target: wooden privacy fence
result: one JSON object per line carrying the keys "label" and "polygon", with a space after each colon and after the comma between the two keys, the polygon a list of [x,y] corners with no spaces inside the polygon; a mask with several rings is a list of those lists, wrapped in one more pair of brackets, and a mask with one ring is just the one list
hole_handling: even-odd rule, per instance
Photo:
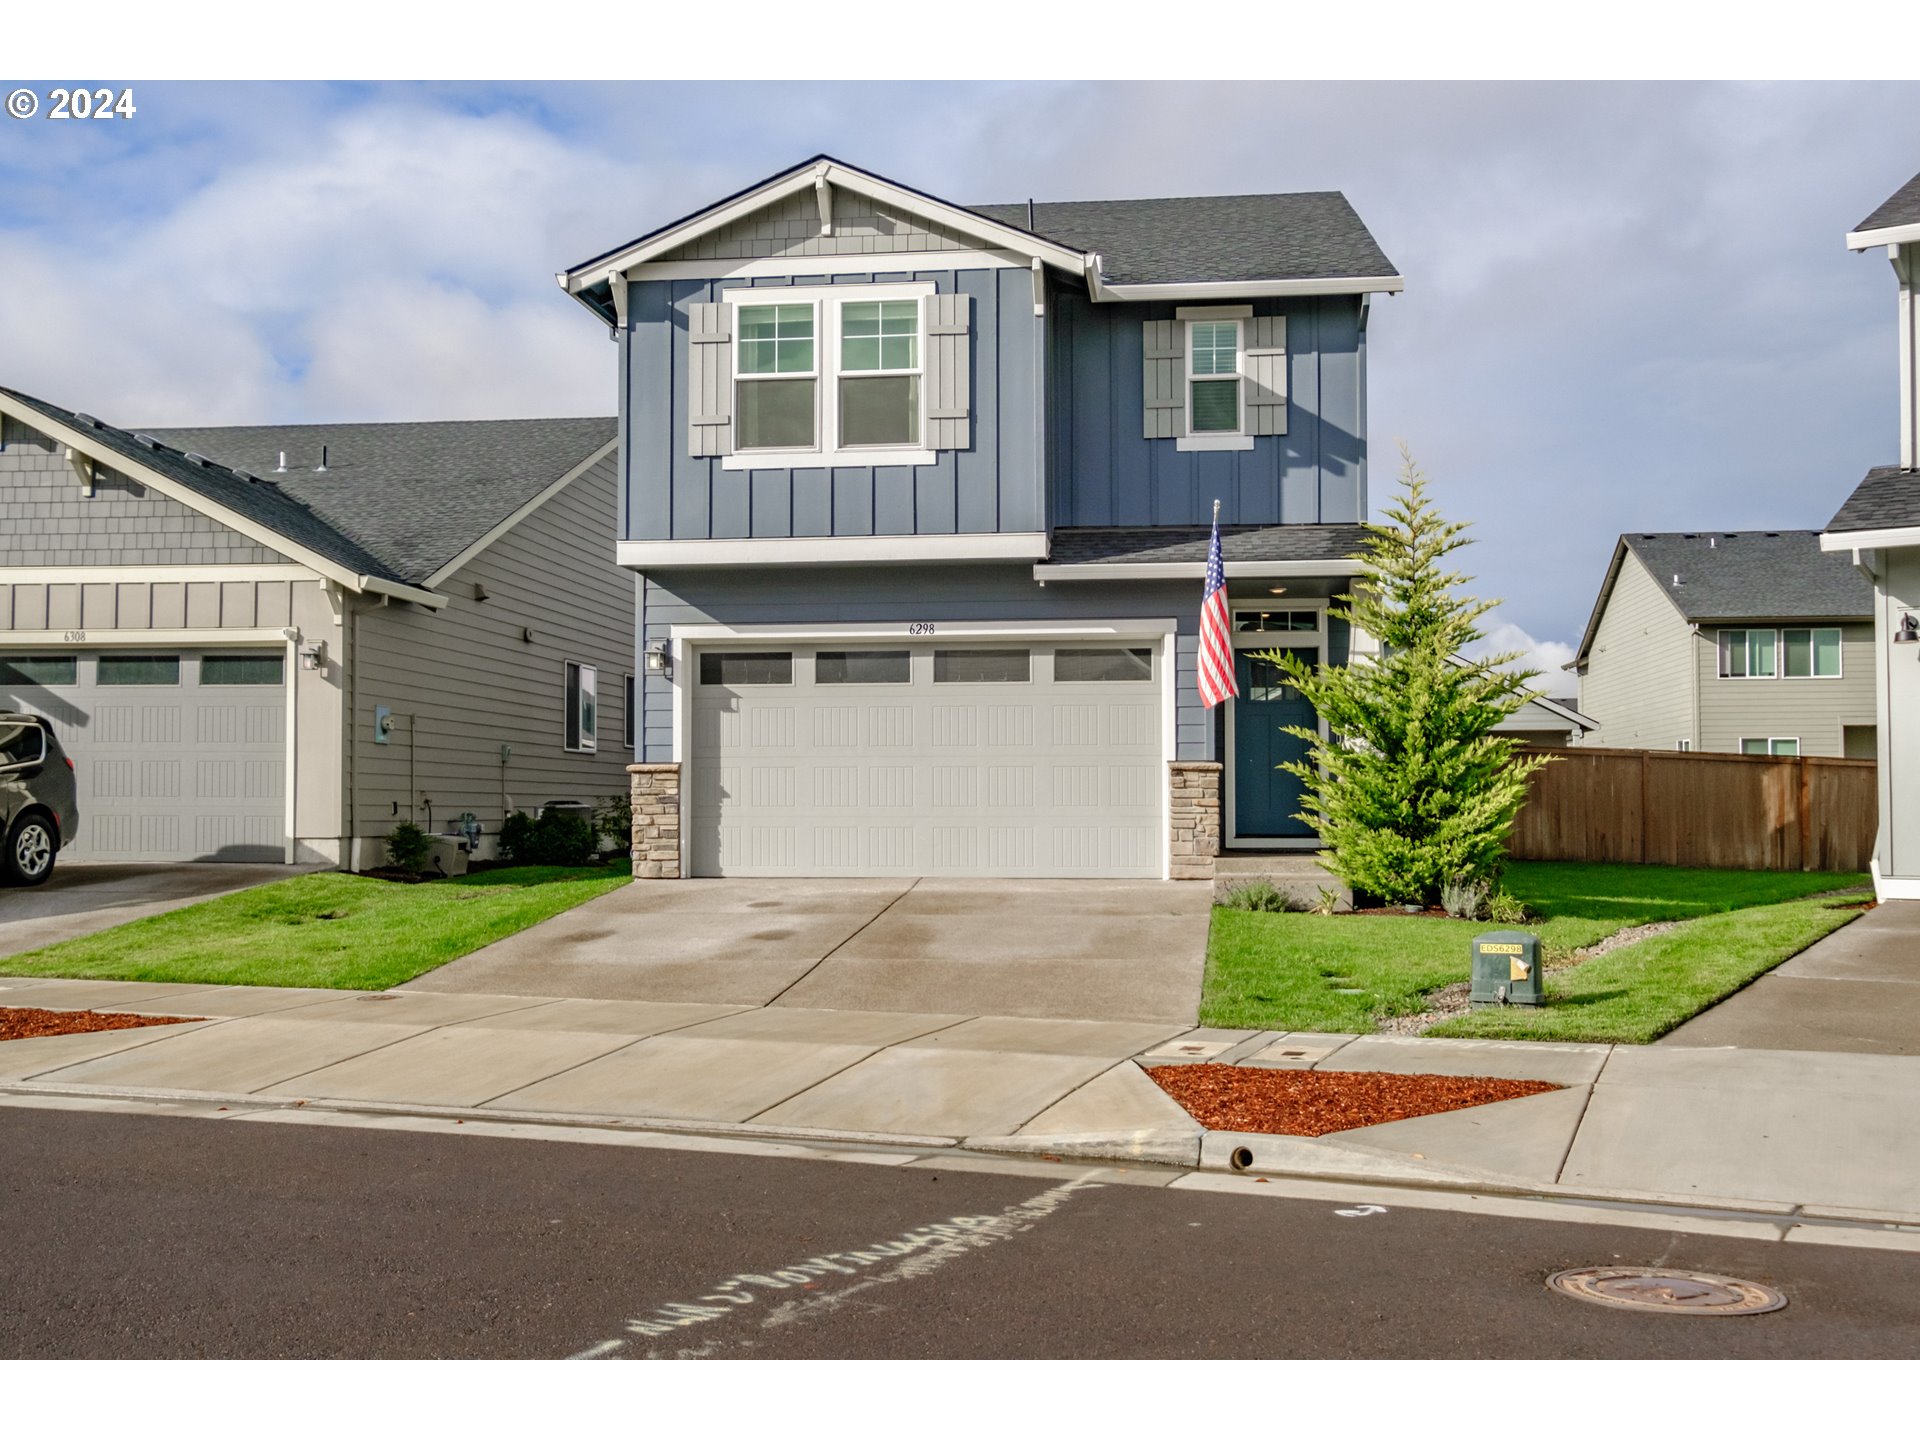
{"label": "wooden privacy fence", "polygon": [[1593,748],[1540,750],[1556,758],[1531,778],[1529,796],[1518,815],[1508,846],[1513,858],[1638,863],[1758,870],[1866,871],[1872,853],[1877,823],[1876,763],[1870,760]]}

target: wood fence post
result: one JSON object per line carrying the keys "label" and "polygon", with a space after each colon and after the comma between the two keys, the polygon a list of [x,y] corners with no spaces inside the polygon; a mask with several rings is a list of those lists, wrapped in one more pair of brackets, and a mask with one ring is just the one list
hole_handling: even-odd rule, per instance
{"label": "wood fence post", "polygon": [[1639,834],[1638,863],[1648,863],[1649,786],[1650,751],[1642,750],[1640,756],[1640,802],[1641,810]]}
{"label": "wood fence post", "polygon": [[1812,839],[1810,812],[1810,777],[1808,756],[1797,756],[1797,811],[1800,855],[1798,868],[1804,872],[1813,870]]}

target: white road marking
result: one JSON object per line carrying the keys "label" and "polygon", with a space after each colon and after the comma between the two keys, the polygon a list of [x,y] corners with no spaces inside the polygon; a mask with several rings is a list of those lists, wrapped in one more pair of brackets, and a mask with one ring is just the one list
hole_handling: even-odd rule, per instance
{"label": "white road marking", "polygon": [[[997,1245],[1025,1233],[1069,1201],[1080,1189],[1100,1187],[1084,1176],[1052,1188],[994,1215],[957,1216],[920,1226],[891,1239],[857,1249],[817,1255],[769,1273],[744,1272],[733,1275],[690,1302],[668,1302],[625,1322],[629,1336],[655,1338],[733,1315],[761,1298],[757,1292],[808,1291],[836,1276],[862,1277],[855,1284],[838,1286],[816,1296],[796,1295],[759,1314],[763,1329],[797,1323],[839,1306],[859,1293],[881,1286],[927,1277],[969,1251]],[[628,1346],[630,1338],[605,1339],[568,1358],[603,1359]]]}
{"label": "white road marking", "polygon": [[1356,1218],[1388,1213],[1387,1207],[1371,1204],[1365,1204],[1354,1207],[1337,1209],[1333,1212],[1338,1216],[1352,1218]]}

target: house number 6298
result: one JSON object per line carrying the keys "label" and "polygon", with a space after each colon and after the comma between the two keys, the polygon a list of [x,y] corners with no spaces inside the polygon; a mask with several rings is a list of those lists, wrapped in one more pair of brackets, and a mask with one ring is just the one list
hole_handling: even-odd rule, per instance
{"label": "house number 6298", "polygon": [[930,635],[935,633],[935,624],[931,622],[910,622],[908,626],[908,633],[913,636]]}

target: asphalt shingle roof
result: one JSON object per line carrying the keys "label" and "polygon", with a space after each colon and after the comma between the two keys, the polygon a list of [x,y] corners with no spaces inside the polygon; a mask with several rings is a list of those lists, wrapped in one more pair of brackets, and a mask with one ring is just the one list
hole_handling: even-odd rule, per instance
{"label": "asphalt shingle roof", "polygon": [[[1210,534],[1210,527],[1102,528],[1061,528],[1054,533],[1049,563],[1059,565],[1114,564],[1206,563]],[[1357,554],[1366,542],[1366,528],[1359,524],[1295,524],[1271,526],[1221,526],[1223,561],[1307,561],[1347,559]]]}
{"label": "asphalt shingle roof", "polygon": [[1688,620],[1767,619],[1863,619],[1872,615],[1872,588],[1845,554],[1822,552],[1814,530],[1632,534],[1620,537]]}
{"label": "asphalt shingle roof", "polygon": [[1381,277],[1399,274],[1342,193],[1329,192],[1034,203],[1031,227],[1026,203],[971,206],[973,212],[1074,249],[1102,255],[1104,278],[1113,283],[1183,283]]}
{"label": "asphalt shingle roof", "polygon": [[1917,174],[1854,228],[1856,233],[1920,223],[1920,174]]}
{"label": "asphalt shingle roof", "polygon": [[[319,523],[379,559],[389,577],[419,584],[616,435],[617,421],[611,417],[582,418],[155,429],[149,432],[164,442],[251,472],[302,507]],[[280,453],[286,454],[287,474],[275,473]],[[325,445],[327,471],[315,472]]]}
{"label": "asphalt shingle roof", "polygon": [[1889,466],[1872,468],[1825,528],[1829,532],[1862,531],[1920,526],[1920,471]]}

